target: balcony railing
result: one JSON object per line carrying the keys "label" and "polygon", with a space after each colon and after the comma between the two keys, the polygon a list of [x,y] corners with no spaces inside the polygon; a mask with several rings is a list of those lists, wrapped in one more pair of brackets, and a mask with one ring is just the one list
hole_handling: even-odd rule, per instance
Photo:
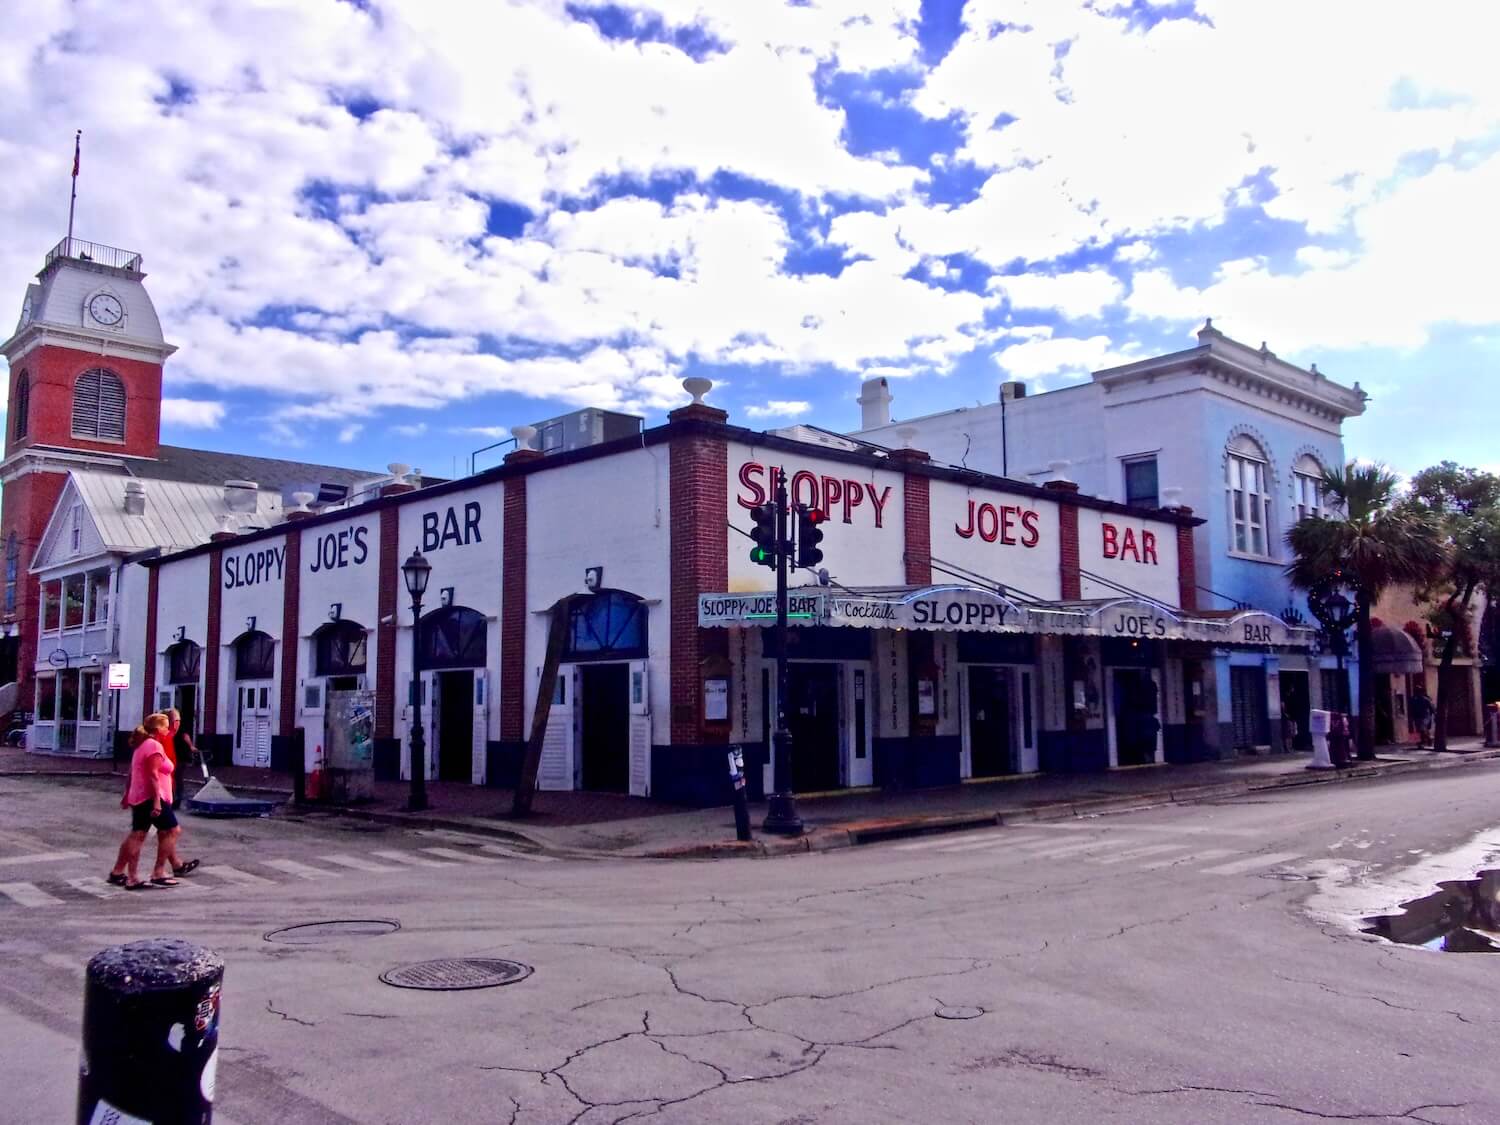
{"label": "balcony railing", "polygon": [[142,257],[140,253],[75,238],[64,238],[46,256],[44,268],[61,259],[71,259],[91,262],[113,268],[134,272],[141,272]]}

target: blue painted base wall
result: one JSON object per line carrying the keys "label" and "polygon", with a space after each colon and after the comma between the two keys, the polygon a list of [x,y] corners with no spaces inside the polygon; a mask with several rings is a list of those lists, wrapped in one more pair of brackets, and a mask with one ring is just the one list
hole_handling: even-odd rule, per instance
{"label": "blue painted base wall", "polygon": [[913,736],[902,738],[875,738],[874,743],[873,773],[875,785],[892,790],[916,789],[958,784],[960,780],[961,739],[957,736]]}
{"label": "blue painted base wall", "polygon": [[497,788],[514,788],[518,783],[526,748],[525,741],[488,741],[486,745],[486,787]]}
{"label": "blue painted base wall", "polygon": [[1107,732],[1103,728],[1095,730],[1073,731],[1039,731],[1039,768],[1042,773],[1073,774],[1104,772],[1109,768]]}
{"label": "blue painted base wall", "polygon": [[[729,779],[727,755],[730,747],[727,743],[705,746],[655,745],[652,751],[651,796],[654,800],[695,807],[709,807],[731,804],[733,799],[733,790]],[[760,800],[763,796],[763,766],[766,760],[766,749],[762,743],[742,743],[749,800]]]}
{"label": "blue painted base wall", "polygon": [[401,741],[396,738],[377,738],[374,740],[373,755],[375,781],[400,781]]}

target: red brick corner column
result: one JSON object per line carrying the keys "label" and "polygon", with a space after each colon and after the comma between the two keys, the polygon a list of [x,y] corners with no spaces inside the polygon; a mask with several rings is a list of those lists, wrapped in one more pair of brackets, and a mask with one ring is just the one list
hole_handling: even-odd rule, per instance
{"label": "red brick corner column", "polygon": [[[932,584],[931,522],[930,507],[930,479],[906,470],[903,483],[904,547],[905,578],[906,584],[924,586]],[[914,449],[906,448],[892,452],[891,460],[905,464],[926,463],[930,459],[928,453]]]}
{"label": "red brick corner column", "polygon": [[[670,559],[670,740],[673,745],[709,745],[728,741],[727,724],[706,725],[703,719],[703,665],[707,657],[727,653],[727,635],[721,630],[701,629],[698,625],[699,594],[726,591],[728,584],[728,437],[700,431],[671,440],[669,461]],[[725,424],[727,412],[695,402],[672,412],[668,421]]]}
{"label": "red brick corner column", "polygon": [[[1177,544],[1179,600],[1179,607],[1184,610],[1195,610],[1197,606],[1196,558],[1195,553],[1195,527],[1187,525],[1179,525],[1176,530]],[[1177,507],[1176,513],[1183,516],[1192,516],[1191,507]]]}
{"label": "red brick corner column", "polygon": [[1057,497],[1059,504],[1060,574],[1060,595],[1063,600],[1076,600],[1081,598],[1081,589],[1078,506],[1071,499],[1078,491],[1078,485],[1072,481],[1054,480],[1045,483],[1044,487],[1061,494]]}
{"label": "red brick corner column", "polygon": [[[501,579],[500,724],[500,741],[518,743],[525,739],[524,717],[526,676],[527,577],[528,541],[527,475],[519,474],[504,481]],[[517,449],[504,457],[505,465],[511,465],[536,460],[544,456],[538,449]]]}
{"label": "red brick corner column", "polygon": [[393,505],[380,509],[377,600],[374,738],[388,739],[394,736],[395,691],[397,624],[396,620],[398,589],[400,585],[399,508]]}
{"label": "red brick corner column", "polygon": [[221,648],[222,588],[222,548],[216,548],[209,553],[207,611],[204,662],[204,693],[199,709],[200,730],[203,735],[217,735]]}
{"label": "red brick corner column", "polygon": [[148,568],[148,582],[146,608],[144,666],[142,676],[143,693],[142,712],[147,715],[155,710],[155,702],[157,659],[157,626],[160,567],[153,565]]}
{"label": "red brick corner column", "polygon": [[295,526],[286,533],[285,567],[283,574],[283,615],[282,630],[280,735],[292,736],[296,725],[297,680],[300,651],[299,628],[300,598],[300,556],[301,532]]}

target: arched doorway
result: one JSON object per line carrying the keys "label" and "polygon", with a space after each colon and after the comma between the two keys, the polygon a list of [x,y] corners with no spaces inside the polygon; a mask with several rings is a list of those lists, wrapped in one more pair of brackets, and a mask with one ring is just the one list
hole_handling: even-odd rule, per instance
{"label": "arched doorway", "polygon": [[234,741],[232,759],[234,764],[267,768],[271,765],[271,745],[272,713],[275,700],[275,639],[262,631],[254,630],[242,634],[232,644],[234,695]]}
{"label": "arched doorway", "polygon": [[578,750],[573,782],[578,788],[597,791],[644,794],[648,782],[650,730],[646,704],[646,658],[648,651],[648,616],[646,604],[634,594],[606,588],[593,595],[575,598],[570,607],[567,643],[562,659],[571,672],[573,688],[572,703]]}
{"label": "arched doorway", "polygon": [[468,606],[444,606],[423,616],[418,626],[417,668],[426,698],[425,717],[427,721],[431,768],[437,779],[470,782],[476,777],[475,763],[484,759],[487,738],[486,679],[488,623],[484,615]]}
{"label": "arched doorway", "polygon": [[183,729],[195,736],[199,733],[197,721],[199,682],[202,648],[192,640],[183,639],[170,646],[165,652],[166,662],[165,689],[161,694],[166,697],[158,701],[165,708],[174,707],[181,713]]}

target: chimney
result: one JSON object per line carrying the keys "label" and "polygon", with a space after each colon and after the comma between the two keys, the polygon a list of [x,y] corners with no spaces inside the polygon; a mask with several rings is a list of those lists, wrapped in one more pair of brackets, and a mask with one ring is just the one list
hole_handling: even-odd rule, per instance
{"label": "chimney", "polygon": [[144,515],[146,495],[143,483],[135,479],[129,479],[125,481],[123,509],[126,514],[135,515]]}
{"label": "chimney", "polygon": [[314,493],[303,491],[293,492],[291,497],[296,506],[286,511],[285,517],[288,522],[308,518],[313,514],[307,505],[316,497]]}
{"label": "chimney", "polygon": [[410,466],[402,463],[390,463],[387,467],[392,479],[381,485],[378,492],[379,496],[386,496],[415,491],[415,486],[407,481],[407,476],[411,471]]}
{"label": "chimney", "polygon": [[1026,385],[1023,381],[1013,380],[1000,383],[1000,400],[1005,401],[1011,401],[1026,397]]}
{"label": "chimney", "polygon": [[862,409],[861,429],[871,429],[887,425],[891,422],[890,409],[892,398],[886,377],[874,377],[864,380],[860,394],[857,400]]}
{"label": "chimney", "polygon": [[226,511],[234,513],[254,513],[258,511],[258,482],[246,480],[226,480],[224,484],[224,500]]}

